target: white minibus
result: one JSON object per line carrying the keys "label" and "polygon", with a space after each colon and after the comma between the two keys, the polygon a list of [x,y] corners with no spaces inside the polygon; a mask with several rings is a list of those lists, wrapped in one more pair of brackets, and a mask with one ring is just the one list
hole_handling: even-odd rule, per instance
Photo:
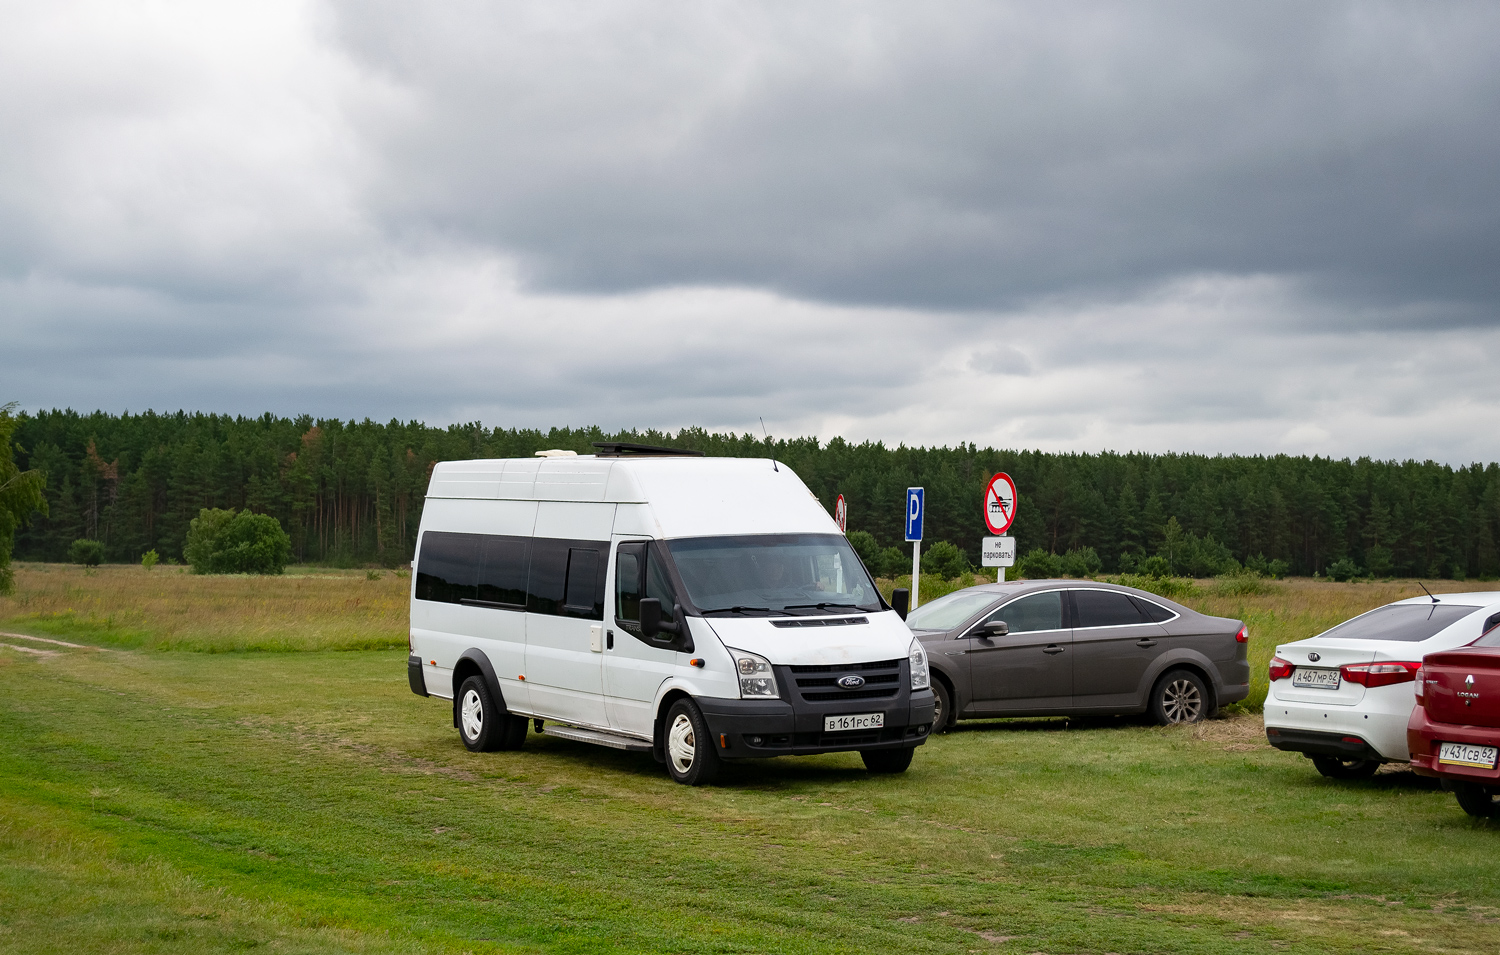
{"label": "white minibus", "polygon": [[[451,700],[453,725],[470,751],[521,748],[532,720],[544,734],[654,755],[679,783],[707,784],[726,760],[857,750],[872,773],[903,772],[931,729],[934,703],[925,651],[876,585],[826,511],[791,468],[768,459],[719,458],[611,441],[592,456],[548,451],[538,458],[443,462],[434,468],[423,511],[412,578],[409,681],[414,693]],[[892,599],[904,611],[905,592]]]}

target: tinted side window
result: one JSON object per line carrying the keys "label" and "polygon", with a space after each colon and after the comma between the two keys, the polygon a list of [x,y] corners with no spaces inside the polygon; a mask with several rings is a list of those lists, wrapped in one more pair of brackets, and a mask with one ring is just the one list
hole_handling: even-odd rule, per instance
{"label": "tinted side window", "polygon": [[1094,590],[1074,590],[1072,594],[1077,615],[1076,627],[1098,627],[1121,626],[1147,622],[1127,594],[1117,592]]}
{"label": "tinted side window", "polygon": [[641,568],[644,551],[644,543],[625,543],[620,545],[617,552],[615,614],[620,621],[639,621],[639,601],[641,594]]}
{"label": "tinted side window", "polygon": [[588,616],[593,619],[602,619],[603,607],[603,580],[599,571],[601,566],[600,549],[574,547],[569,549],[564,606],[565,611]]}
{"label": "tinted side window", "polygon": [[478,578],[478,600],[520,608],[526,605],[526,587],[528,560],[531,542],[528,538],[485,535],[480,539],[480,568]]}
{"label": "tinted side window", "polygon": [[479,535],[428,531],[423,536],[417,563],[416,599],[439,602],[456,603],[464,598],[477,598],[478,556]]}
{"label": "tinted side window", "polygon": [[547,539],[537,539],[533,545],[530,568],[526,590],[527,595],[526,608],[531,613],[555,615],[560,614],[564,596],[568,554],[568,546],[566,541]]}
{"label": "tinted side window", "polygon": [[1154,602],[1131,594],[1131,599],[1147,620],[1156,623],[1164,622],[1175,616],[1175,612],[1168,609]]}
{"label": "tinted side window", "polygon": [[1062,610],[1061,591],[1052,591],[1022,597],[1007,604],[990,616],[988,620],[1002,620],[1006,622],[1011,633],[1031,632],[1062,629]]}

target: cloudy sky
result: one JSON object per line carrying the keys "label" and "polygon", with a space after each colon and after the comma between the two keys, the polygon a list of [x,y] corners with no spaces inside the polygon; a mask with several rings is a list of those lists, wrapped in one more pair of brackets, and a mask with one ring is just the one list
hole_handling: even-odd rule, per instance
{"label": "cloudy sky", "polygon": [[1308,453],[1463,461],[1500,459],[1500,4],[1343,3],[663,2],[0,3],[0,402],[106,410],[189,409],[518,425],[687,426],[793,435],[1053,449]]}

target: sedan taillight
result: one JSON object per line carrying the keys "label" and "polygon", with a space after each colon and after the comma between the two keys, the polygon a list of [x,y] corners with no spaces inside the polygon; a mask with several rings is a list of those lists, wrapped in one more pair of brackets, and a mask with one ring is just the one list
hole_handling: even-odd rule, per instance
{"label": "sedan taillight", "polygon": [[1296,667],[1291,662],[1277,656],[1270,662],[1268,674],[1269,680],[1273,682],[1290,677]]}
{"label": "sedan taillight", "polygon": [[1417,705],[1425,707],[1425,696],[1424,692],[1425,680],[1425,674],[1423,669],[1419,667],[1414,676],[1415,685],[1414,690]]}
{"label": "sedan taillight", "polygon": [[1248,643],[1249,638],[1247,625],[1242,624],[1241,628],[1236,632],[1235,637],[1236,642],[1241,643]]}
{"label": "sedan taillight", "polygon": [[1344,679],[1357,684],[1370,688],[1408,682],[1412,682],[1421,666],[1420,662],[1384,662],[1376,663],[1344,666],[1340,668]]}

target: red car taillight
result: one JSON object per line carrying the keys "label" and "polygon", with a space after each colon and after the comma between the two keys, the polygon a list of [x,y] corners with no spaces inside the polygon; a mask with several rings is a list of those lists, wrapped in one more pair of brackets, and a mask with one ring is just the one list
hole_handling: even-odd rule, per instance
{"label": "red car taillight", "polygon": [[1347,665],[1340,668],[1344,679],[1357,684],[1370,688],[1408,682],[1412,682],[1421,666],[1419,662],[1384,662],[1358,665]]}
{"label": "red car taillight", "polygon": [[1270,663],[1268,673],[1268,677],[1271,682],[1290,677],[1296,667],[1291,662],[1276,656]]}
{"label": "red car taillight", "polygon": [[1417,705],[1425,707],[1424,689],[1425,683],[1425,676],[1423,668],[1419,667],[1416,671],[1414,677],[1414,691]]}
{"label": "red car taillight", "polygon": [[1235,637],[1236,642],[1241,643],[1247,643],[1249,638],[1247,625],[1242,624],[1241,628],[1236,632]]}

